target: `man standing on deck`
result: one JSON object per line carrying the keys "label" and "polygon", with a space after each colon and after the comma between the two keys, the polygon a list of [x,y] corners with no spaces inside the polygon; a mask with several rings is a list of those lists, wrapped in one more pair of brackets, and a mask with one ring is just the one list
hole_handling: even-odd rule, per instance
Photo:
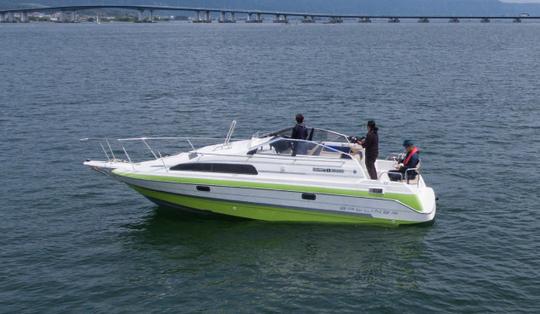
{"label": "man standing on deck", "polygon": [[[296,120],[296,124],[293,128],[291,138],[297,140],[306,140],[308,137],[308,130],[304,123],[304,118],[302,114],[298,113],[295,118]],[[303,155],[307,155],[307,143],[299,141],[293,141],[292,146],[293,150],[292,155],[295,156],[298,154]]]}
{"label": "man standing on deck", "polygon": [[367,127],[368,131],[365,138],[359,142],[365,149],[365,163],[370,179],[374,180],[378,180],[377,172],[375,167],[375,163],[378,156],[379,147],[378,132],[378,128],[374,120],[368,120]]}

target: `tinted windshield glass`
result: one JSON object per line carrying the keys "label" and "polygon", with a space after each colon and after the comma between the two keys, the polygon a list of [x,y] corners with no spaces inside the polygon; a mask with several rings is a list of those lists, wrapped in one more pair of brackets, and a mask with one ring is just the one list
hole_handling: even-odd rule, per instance
{"label": "tinted windshield glass", "polygon": [[[308,136],[307,140],[318,142],[330,142],[349,143],[347,136],[332,131],[314,128],[308,128]],[[291,138],[293,126],[289,128],[286,128],[278,131],[266,134],[263,136],[273,136],[285,138]]]}
{"label": "tinted windshield glass", "polygon": [[276,138],[276,139],[249,152],[249,154],[279,155],[298,156],[304,155],[305,156],[317,156],[333,158],[349,158],[349,156],[342,153],[350,153],[350,148],[346,145],[319,145],[319,144],[306,141],[301,141],[282,138]]}
{"label": "tinted windshield glass", "polygon": [[287,128],[277,131],[263,135],[263,137],[272,136],[274,136],[286,138],[290,138],[292,134],[292,131],[293,127],[289,127],[291,128]]}
{"label": "tinted windshield glass", "polygon": [[314,129],[312,133],[310,135],[310,140],[317,142],[334,142],[347,143],[349,142],[346,136],[341,134],[336,133],[331,131],[319,129]]}

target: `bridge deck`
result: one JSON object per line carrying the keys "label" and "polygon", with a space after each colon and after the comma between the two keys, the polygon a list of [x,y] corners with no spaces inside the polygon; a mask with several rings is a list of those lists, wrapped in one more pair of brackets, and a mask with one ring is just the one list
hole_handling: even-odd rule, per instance
{"label": "bridge deck", "polygon": [[78,6],[65,6],[47,7],[27,8],[0,10],[0,14],[11,13],[55,12],[62,11],[74,11],[104,9],[126,9],[130,10],[171,11],[202,12],[232,12],[244,14],[278,15],[307,17],[321,17],[334,18],[353,19],[360,18],[383,19],[397,18],[400,19],[418,19],[422,18],[435,19],[514,19],[518,18],[523,20],[530,19],[540,19],[540,16],[492,16],[488,15],[478,16],[431,15],[377,15],[355,14],[339,14],[323,13],[301,12],[272,11],[260,10],[233,9],[215,8],[193,7],[162,6],[156,5],[80,5]]}

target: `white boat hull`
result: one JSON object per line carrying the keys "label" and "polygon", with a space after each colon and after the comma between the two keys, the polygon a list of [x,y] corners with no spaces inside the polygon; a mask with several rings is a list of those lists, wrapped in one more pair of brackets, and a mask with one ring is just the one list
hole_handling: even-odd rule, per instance
{"label": "white boat hull", "polygon": [[[435,202],[431,202],[431,208],[420,212],[396,200],[373,197],[363,197],[322,193],[313,193],[307,187],[305,193],[300,186],[297,191],[224,186],[214,184],[210,181],[195,183],[164,182],[157,179],[148,178],[143,179],[131,177],[122,172],[114,172],[117,178],[153,201],[161,205],[167,204],[216,213],[246,218],[274,221],[335,222],[337,216],[337,222],[388,224],[394,225],[422,223],[432,221],[436,213]],[[261,215],[261,208],[265,208],[269,213]],[[304,199],[308,196],[316,199]],[[240,212],[239,207],[245,208]],[[220,206],[214,207],[218,202]]]}

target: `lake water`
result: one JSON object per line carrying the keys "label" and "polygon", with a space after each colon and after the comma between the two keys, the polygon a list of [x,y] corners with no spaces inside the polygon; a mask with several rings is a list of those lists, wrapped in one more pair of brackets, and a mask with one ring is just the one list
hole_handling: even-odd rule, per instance
{"label": "lake water", "polygon": [[[170,24],[0,25],[0,162],[1,166],[0,249],[0,312],[309,312],[313,311],[382,312],[540,312],[540,175],[540,24],[439,24],[245,25]],[[379,122],[382,155],[400,150],[403,139],[412,139],[422,150],[424,177],[439,196],[437,220],[432,226],[395,228],[330,225],[280,224],[187,215],[157,207],[133,191],[81,166],[84,159],[99,156],[99,146],[78,142],[82,137],[183,136],[225,136],[232,119],[239,121],[235,136],[246,137],[258,130],[273,130],[292,125],[296,112],[304,113],[308,125],[361,135],[369,118]]]}

